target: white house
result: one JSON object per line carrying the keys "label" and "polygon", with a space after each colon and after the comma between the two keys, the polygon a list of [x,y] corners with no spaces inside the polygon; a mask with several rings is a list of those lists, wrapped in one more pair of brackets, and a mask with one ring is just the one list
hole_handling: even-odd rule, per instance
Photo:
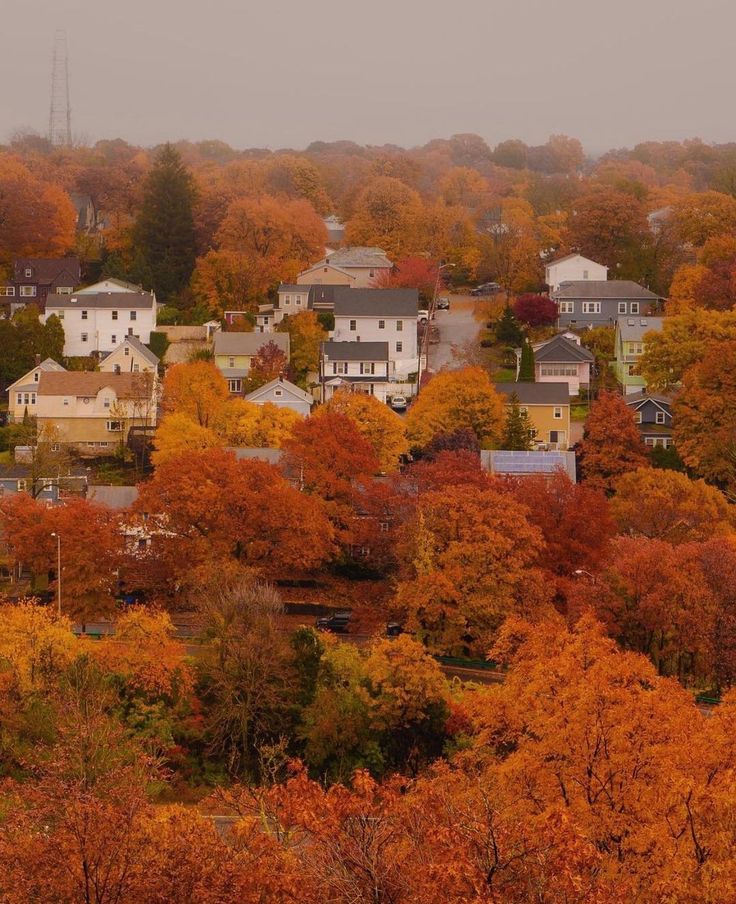
{"label": "white house", "polygon": [[126,335],[121,343],[109,354],[100,361],[99,368],[101,372],[118,373],[152,373],[156,375],[158,371],[159,360],[157,356],[135,336]]}
{"label": "white house", "polygon": [[327,402],[337,390],[348,387],[352,391],[372,395],[385,402],[391,391],[389,351],[388,342],[384,341],[357,342],[353,341],[329,341],[322,343],[320,354],[320,383],[322,387],[322,401]]}
{"label": "white house", "polygon": [[557,292],[561,284],[568,282],[588,280],[595,281],[607,281],[608,268],[577,253],[572,253],[549,263],[545,267],[545,280],[550,292]]}
{"label": "white house", "polygon": [[416,289],[363,289],[336,287],[334,291],[334,310],[335,324],[332,338],[337,342],[373,343],[386,342],[388,346],[389,378],[395,381],[407,380],[410,374],[416,374],[418,370],[417,316],[418,312],[418,293]]}
{"label": "white house", "polygon": [[144,291],[142,286],[134,284],[115,278],[110,277],[77,290],[75,294],[93,295],[103,292],[113,292],[118,293],[122,292],[131,293],[140,293]]}
{"label": "white house", "polygon": [[305,417],[310,413],[314,398],[308,393],[289,381],[282,378],[277,378],[262,386],[245,396],[245,400],[259,405],[272,404],[280,408],[288,408]]}
{"label": "white house", "polygon": [[150,333],[156,326],[157,309],[155,297],[152,293],[119,290],[106,292],[63,294],[48,295],[44,320],[54,313],[62,322],[65,334],[64,355],[68,357],[81,356],[111,352],[123,341],[126,335],[134,336],[146,344],[150,342]]}
{"label": "white house", "polygon": [[297,277],[297,284],[320,284],[349,285],[355,288],[369,288],[374,285],[376,280],[383,278],[391,272],[393,265],[382,249],[375,247],[354,246],[341,248],[326,255],[324,259],[303,271]]}

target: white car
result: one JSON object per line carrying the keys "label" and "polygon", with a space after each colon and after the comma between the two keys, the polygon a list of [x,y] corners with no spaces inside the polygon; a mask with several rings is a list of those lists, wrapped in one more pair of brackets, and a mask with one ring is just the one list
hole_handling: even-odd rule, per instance
{"label": "white car", "polygon": [[429,311],[425,309],[418,311],[418,315],[417,318],[418,322],[427,322],[429,318]]}
{"label": "white car", "polygon": [[397,411],[401,411],[406,410],[407,406],[407,400],[404,396],[400,395],[396,395],[391,398],[390,405],[393,410]]}

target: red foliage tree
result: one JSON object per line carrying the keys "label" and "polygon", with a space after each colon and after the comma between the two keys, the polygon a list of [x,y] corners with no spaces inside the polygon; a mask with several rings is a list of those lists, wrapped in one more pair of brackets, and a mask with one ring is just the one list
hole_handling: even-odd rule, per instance
{"label": "red foliage tree", "polygon": [[517,320],[532,327],[553,325],[556,321],[558,315],[556,303],[545,295],[529,293],[518,296],[513,306],[513,313]]}
{"label": "red foliage tree", "polygon": [[409,256],[396,263],[393,271],[387,274],[383,273],[375,280],[375,286],[379,288],[415,288],[419,290],[420,297],[424,300],[430,300],[433,296],[437,282],[439,271],[436,263],[424,257],[416,256]]}

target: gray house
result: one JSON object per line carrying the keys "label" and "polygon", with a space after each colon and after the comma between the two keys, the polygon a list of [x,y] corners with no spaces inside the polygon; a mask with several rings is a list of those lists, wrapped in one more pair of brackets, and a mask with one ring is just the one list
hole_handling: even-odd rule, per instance
{"label": "gray house", "polygon": [[50,467],[48,476],[40,477],[30,465],[18,462],[8,465],[0,465],[0,498],[22,492],[32,492],[36,482],[36,497],[39,501],[49,504],[56,504],[63,493],[78,494],[83,493],[87,486],[88,475],[86,469],[79,467],[75,467],[52,473],[54,469]]}
{"label": "gray house", "polygon": [[666,394],[650,393],[644,391],[627,395],[623,398],[627,405],[633,412],[642,439],[647,446],[668,448],[673,444],[672,398]]}
{"label": "gray house", "polygon": [[314,399],[311,395],[289,381],[279,377],[262,386],[245,396],[245,400],[256,404],[263,405],[269,403],[281,408],[289,408],[303,416],[309,415]]}
{"label": "gray house", "polygon": [[626,280],[610,280],[608,281],[576,281],[565,283],[552,295],[558,306],[558,327],[563,328],[581,329],[602,326],[614,326],[618,316],[651,314],[658,309],[662,300],[659,296],[635,282]]}

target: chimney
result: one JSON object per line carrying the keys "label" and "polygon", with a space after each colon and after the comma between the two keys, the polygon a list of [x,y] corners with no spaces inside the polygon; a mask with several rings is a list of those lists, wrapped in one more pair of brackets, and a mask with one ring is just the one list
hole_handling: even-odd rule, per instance
{"label": "chimney", "polygon": [[35,354],[35,366],[39,366],[41,363],[41,358],[40,354]]}

